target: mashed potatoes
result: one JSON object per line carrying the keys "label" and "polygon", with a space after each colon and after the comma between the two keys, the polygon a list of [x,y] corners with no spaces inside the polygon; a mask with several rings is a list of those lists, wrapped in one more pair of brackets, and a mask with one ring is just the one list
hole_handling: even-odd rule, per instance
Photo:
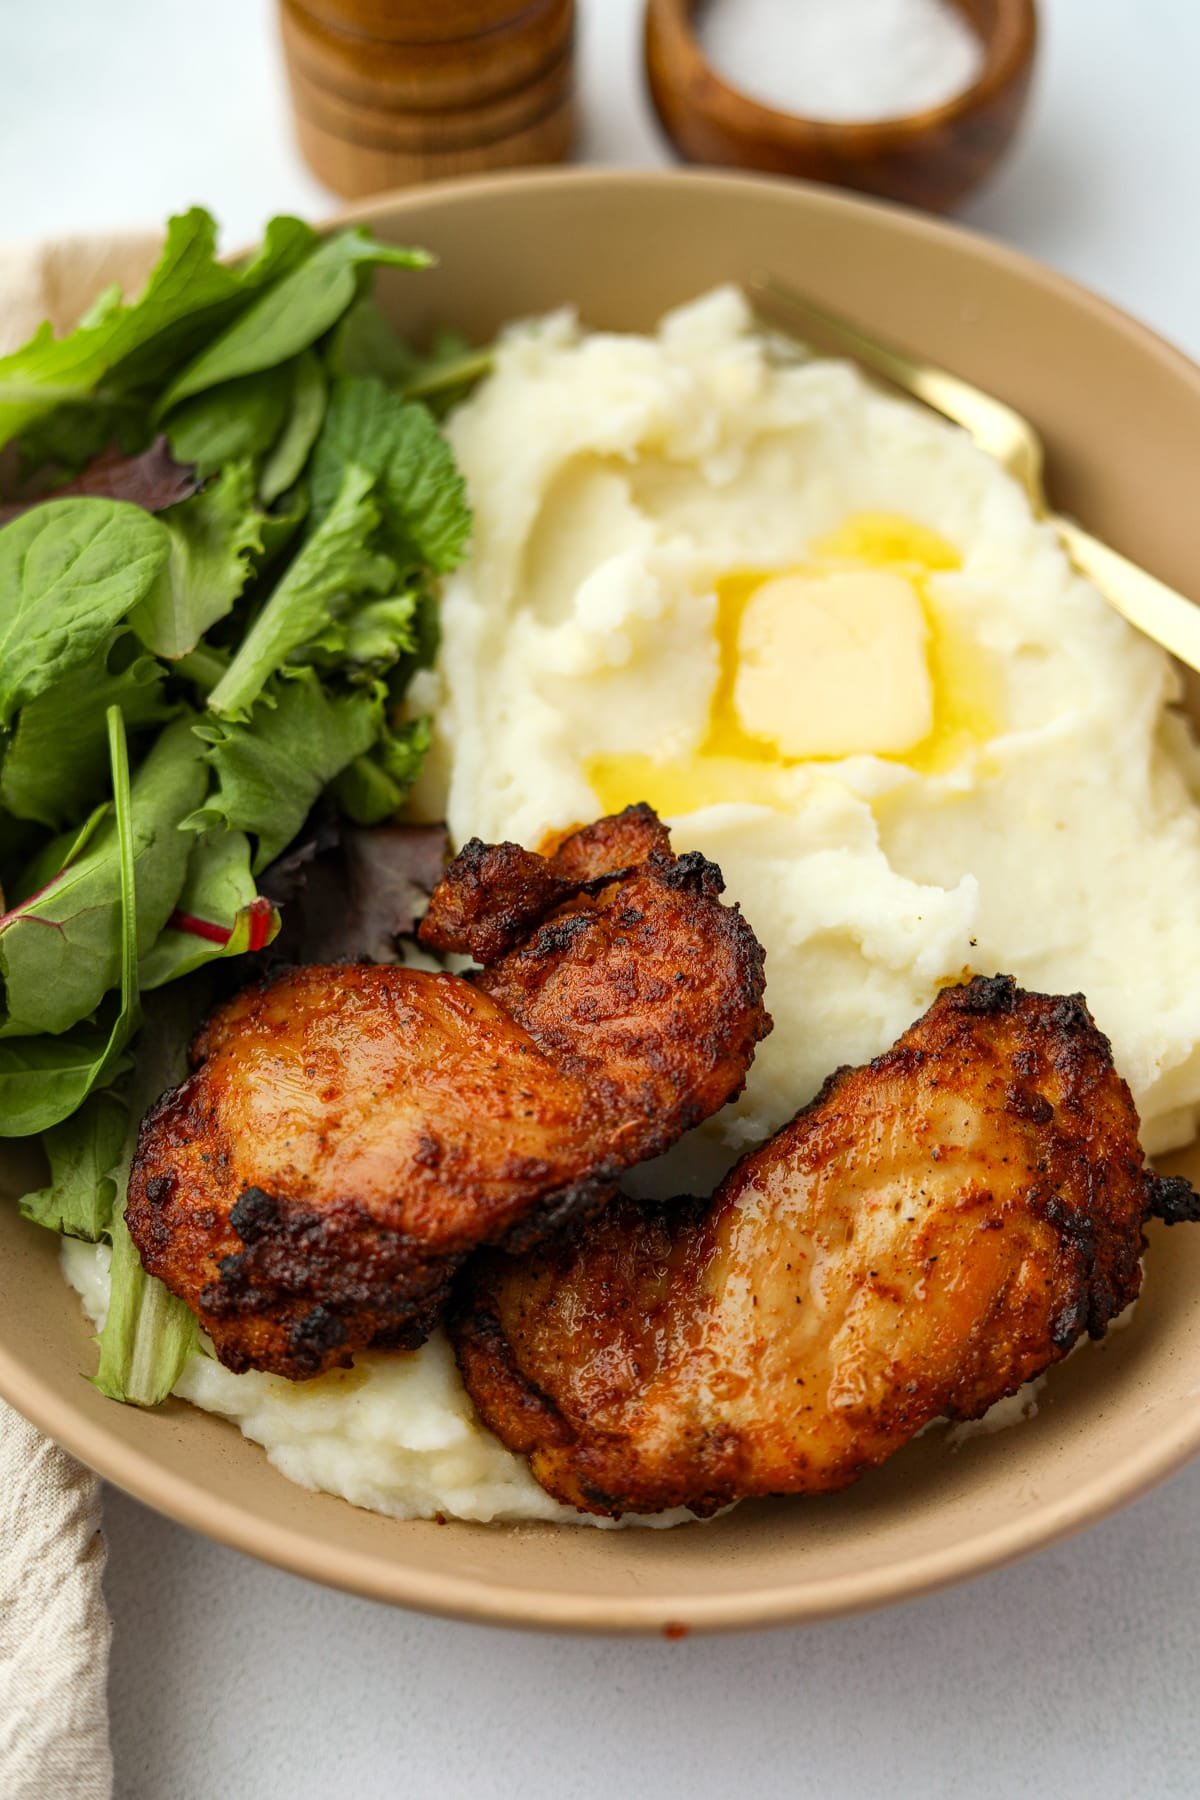
{"label": "mashed potatoes", "polygon": [[[1196,750],[1168,707],[1178,690],[1167,656],[1132,631],[1072,569],[1017,487],[960,433],[914,405],[881,396],[845,363],[772,364],[736,293],[723,290],[666,318],[657,337],[583,336],[565,314],[511,333],[490,379],[450,428],[476,506],[475,554],[446,594],[438,708],[438,758],[424,804],[447,802],[451,834],[536,843],[543,833],[643,797],[670,817],[677,848],[699,848],[718,862],[765,948],[774,1034],[760,1049],[743,1098],[702,1132],[727,1155],[779,1127],[837,1065],[876,1055],[963,971],[1010,972],[1031,988],[1084,992],[1134,1093],[1151,1153],[1189,1140],[1200,1101],[1200,988],[1181,976],[1200,962],[1200,828]],[[850,630],[836,643],[814,611],[840,584],[870,623],[856,657]],[[892,620],[883,677],[868,652]],[[780,621],[800,598],[809,608],[790,635]]]}
{"label": "mashed potatoes", "polygon": [[[524,1460],[513,1456],[479,1423],[457,1373],[451,1349],[440,1331],[415,1354],[360,1356],[353,1368],[299,1383],[255,1372],[235,1375],[205,1353],[191,1357],[174,1391],[179,1397],[234,1421],[245,1436],[264,1446],[274,1467],[302,1486],[339,1495],[358,1506],[399,1518],[428,1518],[440,1514],[474,1521],[547,1520],[613,1527],[613,1522],[583,1516],[556,1503],[536,1484]],[[103,1324],[108,1302],[110,1249],[64,1237],[61,1248],[63,1270],[97,1329]],[[692,1516],[679,1509],[649,1519],[630,1518],[621,1523],[668,1527]]]}
{"label": "mashed potatoes", "polygon": [[[643,798],[670,818],[677,849],[698,848],[717,861],[767,951],[768,1001],[776,1022],[739,1101],[637,1179],[660,1192],[706,1191],[735,1152],[769,1134],[810,1098],[832,1068],[878,1054],[929,1004],[939,985],[973,971],[1008,971],[1034,989],[1084,991],[1139,1105],[1147,1149],[1160,1152],[1192,1137],[1200,1095],[1200,863],[1200,763],[1184,726],[1168,709],[1178,690],[1168,658],[1129,629],[1069,567],[1052,533],[1034,520],[1020,491],[960,434],[918,408],[882,397],[844,364],[772,362],[733,292],[720,292],[667,318],[657,338],[583,336],[565,314],[510,333],[493,375],[449,427],[477,509],[473,558],[447,587],[440,668],[423,680],[438,736],[419,802],[454,835],[524,841]],[[441,1336],[413,1355],[362,1357],[354,1370],[299,1385],[193,1358],[177,1392],[236,1421],[289,1477],[394,1516],[572,1519],[477,1422]],[[107,1302],[106,1250],[66,1242],[66,1270],[95,1318]],[[988,1421],[1000,1424],[1029,1410],[1024,1391]]]}

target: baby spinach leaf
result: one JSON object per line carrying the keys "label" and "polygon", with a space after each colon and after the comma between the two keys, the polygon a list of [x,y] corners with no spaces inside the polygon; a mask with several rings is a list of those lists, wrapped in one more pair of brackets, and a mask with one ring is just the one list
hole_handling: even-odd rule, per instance
{"label": "baby spinach leaf", "polygon": [[111,704],[120,705],[128,731],[166,720],[174,709],[163,697],[164,670],[154,658],[141,653],[134,638],[124,634],[114,645],[104,645],[85,663],[21,709],[0,766],[0,801],[12,814],[59,830],[81,815],[102,793],[105,782],[106,711]]}
{"label": "baby spinach leaf", "polygon": [[313,670],[303,667],[273,681],[246,723],[204,723],[195,729],[208,744],[207,758],[215,774],[217,786],[205,805],[186,822],[197,831],[223,824],[256,836],[255,873],[271,862],[298,831],[319,794],[345,767],[369,748],[381,728],[385,695],[381,687],[333,697],[325,691]]}
{"label": "baby spinach leaf", "polygon": [[6,1015],[0,1035],[10,1039],[38,1032],[62,1033],[88,1017],[120,978],[124,939],[123,834],[129,833],[137,886],[134,955],[148,950],[174,908],[184,882],[192,843],[179,823],[201,803],[208,780],[201,747],[186,716],[164,729],[133,781],[131,803],[124,816],[115,810],[106,816],[82,851],[51,881],[0,917],[0,970],[5,986]]}
{"label": "baby spinach leaf", "polygon": [[91,1091],[130,1067],[123,1051],[132,1029],[125,1029],[122,1010],[109,1004],[100,1022],[81,1026],[58,1036],[42,1035],[0,1041],[0,1137],[22,1137],[40,1134],[73,1114]]}
{"label": "baby spinach leaf", "polygon": [[109,289],[71,333],[56,339],[48,322],[24,345],[0,360],[0,443],[6,442],[30,421],[61,403],[87,394],[114,367],[140,347],[144,350],[175,324],[239,293],[238,276],[215,261],[216,235],[214,221],[199,208],[170,220],[162,254],[139,299],[123,307],[115,290]]}
{"label": "baby spinach leaf", "polygon": [[311,483],[314,518],[320,520],[333,503],[347,468],[355,464],[376,476],[388,549],[402,568],[426,566],[438,574],[454,567],[464,555],[472,521],[464,484],[450,449],[426,407],[405,402],[374,379],[344,378],[334,383],[322,430],[312,457]]}
{"label": "baby spinach leaf", "polygon": [[82,822],[46,842],[10,886],[8,916],[48,885],[63,871],[74,864],[99,830],[111,818],[111,802],[101,801]]}
{"label": "baby spinach leaf", "polygon": [[263,288],[286,277],[313,248],[316,233],[301,221],[281,216],[268,225],[261,249],[239,268],[216,260],[216,225],[204,210],[196,208],[170,219],[161,255],[141,295],[125,306],[115,288],[105,292],[73,331],[58,339],[45,323],[26,344],[0,360],[0,445],[58,408],[91,405],[107,410],[106,434],[114,430],[113,408],[136,391],[164,381],[172,369],[195,355],[205,341],[221,331]]}
{"label": "baby spinach leaf", "polygon": [[145,338],[138,334],[132,348],[126,350],[105,380],[101,391],[144,397],[147,405],[171,374],[232,321],[264,287],[284,276],[308,254],[317,240],[313,229],[298,219],[280,215],[269,223],[257,254],[238,265],[216,260],[215,229],[205,213],[200,215],[209,226],[196,248],[191,269],[181,265],[171,292],[175,315]]}
{"label": "baby spinach leaf", "polygon": [[95,1243],[109,1227],[118,1191],[117,1181],[129,1123],[128,1107],[110,1088],[94,1091],[74,1115],[43,1133],[43,1146],[51,1169],[48,1186],[24,1195],[19,1208],[25,1218],[60,1233]]}
{"label": "baby spinach leaf", "polygon": [[186,397],[229,380],[276,366],[311,346],[338,321],[357,296],[357,269],[366,266],[426,267],[432,259],[425,252],[380,244],[361,226],[328,238],[298,265],[265,290],[216,340],[205,348],[171,383],[159,404],[160,417]]}
{"label": "baby spinach leaf", "polygon": [[166,925],[139,965],[139,981],[144,992],[176,980],[215,959],[264,949],[279,930],[279,914],[268,899],[258,895],[251,871],[250,845],[245,833],[219,827],[195,837],[182,893]]}
{"label": "baby spinach leaf", "polygon": [[297,360],[292,388],[291,407],[287,422],[262,469],[260,480],[260,496],[265,504],[271,504],[299,479],[318,435],[325,412],[327,388],[323,367],[318,357],[309,350]]}
{"label": "baby spinach leaf", "polygon": [[125,733],[119,708],[110,707],[107,717],[112,775],[119,921],[119,1002],[114,1011],[111,995],[106,1010],[112,1023],[84,1023],[64,1035],[17,1038],[0,1043],[0,1136],[22,1137],[48,1130],[73,1115],[94,1088],[103,1086],[128,1066],[124,1052],[140,1020],[137,978],[137,901],[134,824]]}
{"label": "baby spinach leaf", "polygon": [[56,685],[67,673],[85,663],[147,592],[166,563],[172,541],[161,523],[137,506],[89,497],[46,502],[0,529],[0,725],[8,725],[18,708]]}
{"label": "baby spinach leaf", "polygon": [[327,352],[328,364],[333,374],[339,376],[372,376],[391,386],[401,387],[415,375],[422,359],[398,335],[377,303],[368,296],[361,296],[352,306],[331,334]]}
{"label": "baby spinach leaf", "polygon": [[230,611],[250,576],[253,555],[262,550],[261,514],[255,502],[253,466],[246,461],[230,463],[200,494],[159,516],[171,543],[168,559],[148,593],[129,613],[129,623],[146,647],[164,658],[175,660],[193,650],[207,630]]}
{"label": "baby spinach leaf", "polygon": [[291,655],[318,639],[350,599],[363,593],[384,594],[395,584],[395,570],[390,560],[366,547],[380,518],[372,495],[373,477],[361,468],[348,467],[334,503],[314,533],[307,539],[245,636],[228,670],[208,697],[208,708],[226,720],[244,718],[271,675],[281,668]]}
{"label": "baby spinach leaf", "polygon": [[194,464],[203,480],[232,460],[262,459],[274,444],[288,416],[294,372],[290,364],[228,382],[186,401],[172,413],[165,427],[174,454],[186,463]]}
{"label": "baby spinach leaf", "polygon": [[290,215],[277,215],[268,222],[262,242],[254,251],[233,266],[243,291],[256,292],[287,274],[306,258],[319,242],[318,233],[305,221]]}

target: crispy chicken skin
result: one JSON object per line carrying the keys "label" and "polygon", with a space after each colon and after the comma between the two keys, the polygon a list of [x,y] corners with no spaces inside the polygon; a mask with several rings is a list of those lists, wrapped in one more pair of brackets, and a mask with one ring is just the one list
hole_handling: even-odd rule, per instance
{"label": "crispy chicken skin", "polygon": [[418,935],[429,948],[467,953],[486,966],[472,978],[563,1067],[586,1081],[621,1145],[622,1167],[658,1154],[740,1092],[756,1044],[771,1027],[763,1006],[763,951],[737,908],[719,904],[723,883],[719,869],[696,852],[675,858],[664,826],[647,806],[636,806],[567,837],[548,858],[512,845],[467,844],[435,891]]}
{"label": "crispy chicken skin", "polygon": [[[720,876],[700,859],[675,859],[659,822],[642,810],[575,834],[561,869],[514,846],[468,848],[449,868],[430,909],[436,921],[469,904],[472,934],[485,946],[509,946],[477,979],[387,966],[305,966],[242,992],[203,1027],[192,1049],[193,1074],[159,1101],[143,1121],[130,1178],[127,1223],[145,1267],[192,1307],[225,1365],[301,1378],[349,1361],[357,1349],[417,1345],[440,1314],[453,1273],[477,1244],[528,1243],[607,1202],[623,1169],[663,1148],[738,1092],[769,1019],[762,1005],[762,951],[740,915],[719,903]],[[478,880],[480,861],[499,858],[495,882]]]}
{"label": "crispy chicken skin", "polygon": [[585,1511],[616,1516],[686,1505],[701,1516],[743,1497],[833,1491],[881,1463],[936,1417],[971,1419],[1066,1354],[1084,1331],[1098,1337],[1138,1292],[1145,1216],[1195,1217],[1196,1201],[1184,1183],[1159,1180],[1143,1167],[1133,1103],[1082,1000],[1031,995],[998,976],[946,990],[889,1051],[867,1066],[837,1072],[810,1107],[733,1170],[711,1200],[657,1206],[621,1198],[596,1221],[524,1258],[486,1253],[469,1268],[450,1324],[462,1373],[483,1419],[556,1497]]}

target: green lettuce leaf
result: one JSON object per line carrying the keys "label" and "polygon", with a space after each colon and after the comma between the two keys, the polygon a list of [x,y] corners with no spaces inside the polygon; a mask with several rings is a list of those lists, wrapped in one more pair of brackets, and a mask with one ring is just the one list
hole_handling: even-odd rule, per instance
{"label": "green lettuce leaf", "polygon": [[0,529],[0,725],[7,726],[18,708],[46,691],[90,659],[122,619],[146,596],[166,562],[172,541],[161,521],[131,504],[95,498],[72,498],[36,506]]}
{"label": "green lettuce leaf", "polygon": [[250,833],[257,839],[254,872],[263,870],[294,837],[321,791],[375,741],[382,724],[385,695],[381,686],[336,697],[325,692],[314,670],[305,667],[273,681],[246,723],[204,723],[195,730],[208,744],[207,758],[215,774],[217,786],[205,805],[186,822],[196,831],[221,825]]}
{"label": "green lettuce leaf", "polygon": [[335,375],[376,377],[407,399],[420,399],[439,417],[467,396],[473,386],[490,371],[494,357],[489,349],[477,349],[459,333],[447,330],[436,333],[426,354],[416,352],[400,338],[377,303],[368,296],[363,296],[350,309],[331,335],[328,356],[329,367]]}
{"label": "green lettuce leaf", "polygon": [[102,825],[111,820],[111,802],[100,801],[81,822],[43,844],[30,861],[10,882],[9,905],[5,918],[50,884],[58,875],[76,862]]}
{"label": "green lettuce leaf", "polygon": [[372,496],[373,477],[362,469],[348,467],[334,502],[316,530],[305,542],[245,636],[228,669],[209,696],[209,710],[228,720],[244,719],[270,677],[284,666],[293,653],[322,638],[330,623],[353,597],[363,594],[385,595],[395,584],[395,571],[390,559],[366,547],[378,523],[379,513]]}
{"label": "green lettuce leaf", "polygon": [[327,395],[327,383],[320,359],[309,350],[296,361],[291,398],[291,406],[287,421],[261,471],[259,492],[263,503],[269,505],[286,492],[300,477],[307,462],[323,421]]}
{"label": "green lettuce leaf", "polygon": [[303,261],[319,242],[318,233],[307,222],[290,215],[276,215],[267,224],[262,241],[250,254],[242,257],[233,267],[242,292],[253,294],[289,273]]}
{"label": "green lettuce leaf", "polygon": [[183,463],[194,465],[201,479],[205,479],[231,461],[261,460],[276,441],[288,417],[295,366],[285,365],[224,384],[182,404],[167,420],[165,428],[174,458]]}
{"label": "green lettuce leaf", "polygon": [[335,376],[362,376],[375,377],[389,386],[401,387],[415,375],[422,360],[397,333],[377,303],[367,294],[355,301],[331,334],[327,351],[328,366]]}
{"label": "green lettuce leaf", "polygon": [[139,981],[143,993],[178,979],[216,959],[262,949],[274,939],[280,926],[279,914],[268,899],[259,896],[251,870],[250,843],[244,832],[219,827],[195,837],[182,894],[165,926],[139,965]]}
{"label": "green lettuce leaf", "polygon": [[385,728],[373,749],[351,763],[336,780],[333,791],[340,809],[357,824],[365,826],[377,825],[394,816],[404,801],[419,773],[432,741],[431,722],[426,716],[393,729]]}
{"label": "green lettuce leaf", "polygon": [[172,912],[184,884],[192,841],[178,826],[201,803],[208,782],[202,749],[187,716],[168,726],[151,749],[133,782],[130,808],[124,817],[113,809],[85,846],[51,881],[0,917],[0,974],[4,980],[6,1011],[0,1036],[15,1038],[38,1032],[62,1033],[89,1017],[119,980],[124,940],[123,835],[130,834],[137,891],[135,952],[147,952]]}
{"label": "green lettuce leaf", "polygon": [[21,709],[0,766],[0,802],[12,815],[61,830],[92,806],[106,787],[106,713],[110,705],[119,705],[128,731],[167,720],[175,709],[163,696],[164,670],[154,658],[142,653],[133,636],[123,633],[109,645],[102,646],[89,660]]}
{"label": "green lettuce leaf", "polygon": [[73,1115],[93,1090],[104,1086],[129,1066],[125,1050],[141,1019],[137,974],[137,898],[133,812],[125,734],[119,708],[111,707],[107,715],[117,850],[117,878],[119,894],[119,999],[114,1008],[110,994],[106,1007],[110,1022],[85,1023],[60,1037],[44,1035],[0,1042],[0,1136],[23,1137],[46,1131]]}
{"label": "green lettuce leaf", "polygon": [[124,1219],[124,1202],[140,1118],[158,1096],[187,1075],[187,1048],[206,999],[190,981],[153,995],[146,1005],[144,1026],[139,1038],[137,1067],[127,1083],[128,1130],[122,1162],[115,1176],[119,1204],[115,1204],[109,1230],[111,1249],[109,1310],[98,1338],[100,1357],[94,1385],[110,1399],[146,1406],[156,1405],[168,1396],[189,1357],[200,1349],[198,1324],[187,1306],[144,1270]]}
{"label": "green lettuce leaf", "polygon": [[121,1006],[113,1006],[111,996],[97,1023],[82,1025],[62,1034],[5,1039],[0,1044],[0,1137],[23,1137],[39,1134],[72,1115],[92,1090],[115,1078],[131,1065],[124,1051],[132,1032]]}
{"label": "green lettuce leaf", "polygon": [[425,252],[380,244],[361,226],[326,239],[298,265],[268,288],[173,380],[159,404],[160,417],[185,398],[221,383],[279,365],[308,348],[336,323],[356,298],[358,269],[371,266],[426,267],[432,259]]}
{"label": "green lettuce leaf", "polygon": [[100,1357],[93,1384],[105,1397],[127,1404],[153,1408],[169,1396],[189,1358],[200,1350],[199,1326],[189,1307],[156,1279],[145,1272],[121,1210],[113,1220],[111,1231],[110,1294],[108,1313],[98,1339]]}
{"label": "green lettuce leaf", "polygon": [[383,599],[366,602],[347,615],[339,635],[339,653],[341,660],[358,668],[383,670],[395,664],[401,656],[415,653],[418,646],[416,619],[420,596],[417,590],[409,590]]}
{"label": "green lettuce leaf", "polygon": [[[170,220],[162,252],[141,296],[125,306],[114,288],[107,291],[72,332],[56,339],[48,322],[24,345],[0,360],[0,445],[63,403],[79,403],[91,395],[96,404],[110,405],[114,394],[162,381],[173,366],[193,354],[205,338],[220,330],[267,283],[284,279],[315,242],[315,233],[299,221],[282,217],[271,222],[258,255],[240,269],[217,262],[215,222],[199,207]],[[103,380],[107,387],[93,394]]]}
{"label": "green lettuce leaf", "polygon": [[376,380],[360,377],[339,379],[333,385],[323,427],[312,457],[311,484],[314,519],[321,520],[334,504],[348,468],[356,466],[375,476],[386,536],[385,546],[403,570],[425,566],[439,574],[455,567],[465,553],[472,521],[464,484],[449,446],[426,407],[404,402]]}
{"label": "green lettuce leaf", "polygon": [[230,463],[202,492],[158,515],[169,536],[170,557],[147,594],[130,613],[128,622],[145,645],[159,656],[174,660],[192,651],[206,631],[230,611],[251,574],[253,556],[262,551],[261,515],[254,497],[253,465],[246,461]]}
{"label": "green lettuce leaf", "polygon": [[77,1113],[43,1133],[43,1146],[51,1169],[48,1186],[26,1194],[19,1203],[23,1217],[59,1233],[95,1243],[109,1227],[118,1191],[117,1180],[129,1126],[128,1108],[112,1089],[100,1089],[90,1094]]}
{"label": "green lettuce leaf", "polygon": [[447,330],[436,333],[427,355],[420,357],[406,379],[400,384],[404,399],[421,401],[439,419],[467,397],[475,385],[491,371],[494,359],[490,348],[478,349],[459,333]]}

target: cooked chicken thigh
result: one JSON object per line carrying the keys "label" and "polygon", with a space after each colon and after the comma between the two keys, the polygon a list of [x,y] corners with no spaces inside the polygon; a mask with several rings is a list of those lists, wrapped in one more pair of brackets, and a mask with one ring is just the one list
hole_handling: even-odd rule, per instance
{"label": "cooked chicken thigh", "polygon": [[972,1419],[1064,1355],[1085,1331],[1097,1337],[1138,1293],[1145,1216],[1195,1217],[1196,1199],[1184,1183],[1159,1180],[1144,1168],[1132,1099],[1081,999],[1031,995],[1001,976],[946,990],[890,1051],[865,1067],[837,1072],[809,1108],[732,1171],[711,1201],[656,1206],[621,1198],[596,1221],[524,1258],[490,1252],[469,1269],[451,1326],[462,1372],[483,1419],[557,1498],[591,1513],[651,1512],[682,1505],[703,1516],[740,1497],[821,1492],[843,1487],[886,1459],[934,1418]]}
{"label": "cooked chicken thigh", "polygon": [[643,808],[572,835],[549,860],[511,846],[468,846],[433,895],[427,938],[498,959],[474,978],[387,966],[307,966],[244,991],[212,1018],[192,1046],[193,1074],[146,1115],[132,1169],[126,1218],[145,1267],[192,1307],[228,1367],[264,1369],[299,1379],[350,1360],[356,1349],[419,1344],[440,1312],[450,1278],[469,1250],[482,1243],[528,1243],[607,1202],[623,1169],[661,1150],[740,1091],[757,1042],[767,1031],[761,948],[738,912],[719,903],[720,874],[700,858],[674,859],[664,828]]}

